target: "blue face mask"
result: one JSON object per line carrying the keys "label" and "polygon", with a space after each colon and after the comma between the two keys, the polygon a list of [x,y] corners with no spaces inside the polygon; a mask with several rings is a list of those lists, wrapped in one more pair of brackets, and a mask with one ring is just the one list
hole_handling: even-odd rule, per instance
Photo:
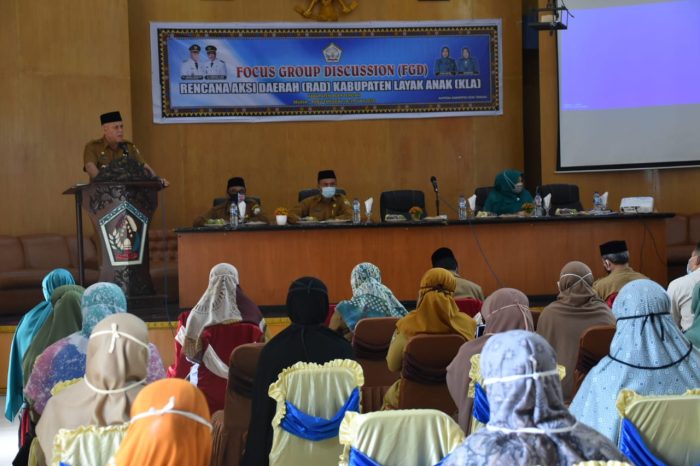
{"label": "blue face mask", "polygon": [[321,193],[324,198],[329,199],[333,197],[335,195],[336,191],[336,187],[335,186],[331,186],[329,187],[322,187],[321,189]]}

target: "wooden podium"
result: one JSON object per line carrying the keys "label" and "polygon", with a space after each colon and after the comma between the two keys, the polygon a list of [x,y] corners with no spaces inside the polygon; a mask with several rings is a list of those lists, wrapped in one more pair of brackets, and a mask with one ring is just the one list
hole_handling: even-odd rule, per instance
{"label": "wooden podium", "polygon": [[99,281],[116,283],[132,302],[135,297],[151,296],[155,294],[149,270],[148,228],[158,203],[158,192],[162,187],[160,181],[100,181],[76,185],[63,192],[75,196],[78,244],[79,280],[81,284],[85,284],[83,256],[82,208],[87,212],[100,240],[101,260]]}

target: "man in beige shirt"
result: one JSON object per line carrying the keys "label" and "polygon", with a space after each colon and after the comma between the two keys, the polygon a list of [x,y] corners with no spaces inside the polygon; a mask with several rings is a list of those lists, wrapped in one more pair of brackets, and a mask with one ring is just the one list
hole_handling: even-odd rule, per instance
{"label": "man in beige shirt", "polygon": [[606,301],[613,293],[618,293],[623,286],[634,280],[647,278],[646,276],[633,270],[629,265],[629,253],[625,240],[615,240],[600,245],[600,251],[605,269],[608,273],[608,275],[595,281],[592,286],[594,290],[602,300]]}
{"label": "man in beige shirt", "polygon": [[461,277],[458,272],[458,263],[451,249],[445,247],[441,247],[432,254],[431,259],[433,268],[443,268],[449,270],[456,277],[456,286],[454,296],[455,299],[466,298],[473,298],[482,301],[485,299],[482,289],[479,285],[466,279]]}
{"label": "man in beige shirt", "polygon": [[352,206],[349,201],[344,195],[337,192],[337,179],[333,170],[320,170],[317,177],[319,193],[311,196],[303,200],[289,211],[289,219],[290,223],[296,223],[302,219],[312,219],[316,221],[335,220],[352,220],[353,214]]}
{"label": "man in beige shirt", "polygon": [[698,243],[691,253],[687,267],[687,274],[672,281],[669,285],[667,291],[671,301],[671,307],[670,312],[675,322],[676,322],[684,332],[693,324],[694,316],[692,309],[692,294],[695,286],[700,280],[700,243]]}

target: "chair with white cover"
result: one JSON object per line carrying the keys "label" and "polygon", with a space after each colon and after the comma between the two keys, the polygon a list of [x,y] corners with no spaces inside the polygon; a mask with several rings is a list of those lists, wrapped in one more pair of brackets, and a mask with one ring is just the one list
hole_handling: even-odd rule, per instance
{"label": "chair with white cover", "polygon": [[53,457],[50,464],[57,466],[61,464],[72,465],[105,465],[117,451],[126,433],[129,423],[119,424],[99,427],[94,425],[82,426],[75,429],[60,429],[54,438]]}
{"label": "chair with white cover", "polygon": [[336,464],[343,449],[338,442],[338,430],[343,417],[347,411],[360,411],[360,391],[364,381],[361,365],[352,360],[337,359],[323,364],[299,362],[283,370],[278,376],[278,380],[270,385],[268,393],[271,398],[276,401],[276,412],[272,421],[273,439],[269,459],[269,466],[303,466]]}
{"label": "chair with white cover", "polygon": [[619,438],[619,448],[633,463],[648,465],[700,465],[700,442],[697,437],[700,430],[700,389],[689,390],[681,395],[658,395],[642,396],[629,389],[622,389],[618,395],[616,406],[622,419]]}
{"label": "chair with white cover", "polygon": [[386,466],[425,466],[437,464],[464,440],[464,434],[458,424],[449,416],[441,411],[429,409],[412,409],[375,412],[363,414],[348,412],[341,423],[339,440],[344,447],[339,466],[377,465]]}

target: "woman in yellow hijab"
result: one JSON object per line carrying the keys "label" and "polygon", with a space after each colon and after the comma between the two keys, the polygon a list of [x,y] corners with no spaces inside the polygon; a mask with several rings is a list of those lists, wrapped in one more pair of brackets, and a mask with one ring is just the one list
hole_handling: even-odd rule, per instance
{"label": "woman in yellow hijab", "polygon": [[[471,317],[459,311],[453,297],[456,284],[456,280],[453,274],[444,268],[432,268],[426,272],[421,280],[418,300],[416,309],[398,321],[396,325],[397,329],[394,334],[386,357],[389,370],[394,371],[400,371],[402,366],[404,349],[411,337],[420,334],[457,334],[461,336],[467,341],[474,339],[476,332],[476,323]],[[398,407],[399,380],[391,386],[384,398],[384,409],[394,409]]]}
{"label": "woman in yellow hijab", "polygon": [[208,466],[210,462],[212,444],[210,416],[207,402],[202,392],[192,384],[182,379],[172,378],[157,381],[144,388],[136,398],[132,406],[130,426],[122,443],[111,465],[139,465],[162,466],[175,465]]}

